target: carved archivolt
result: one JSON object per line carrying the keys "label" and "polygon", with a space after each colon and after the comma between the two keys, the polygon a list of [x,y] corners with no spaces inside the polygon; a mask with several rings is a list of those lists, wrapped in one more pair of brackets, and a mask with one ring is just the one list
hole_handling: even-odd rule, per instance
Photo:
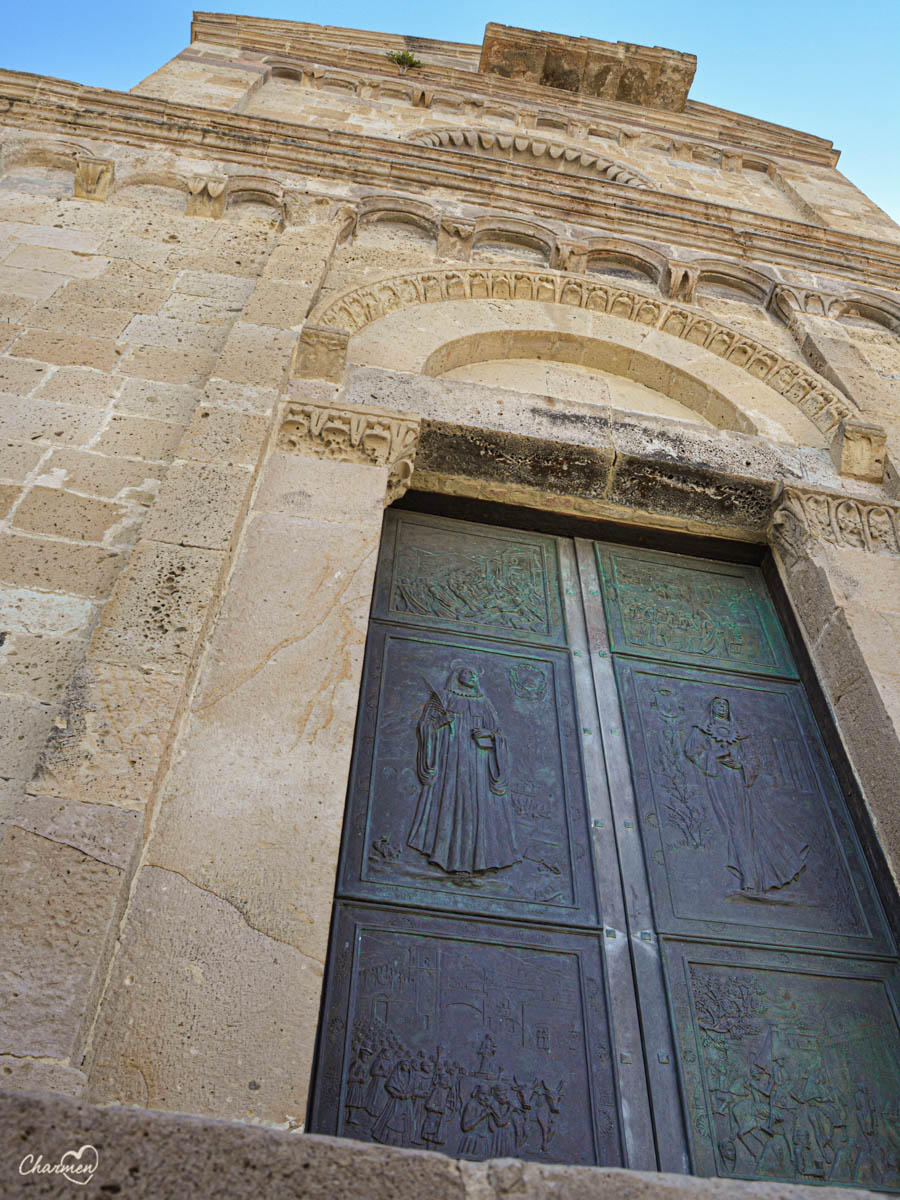
{"label": "carved archivolt", "polygon": [[900,557],[900,506],[854,499],[838,494],[807,491],[795,488],[785,488],[773,516],[772,537],[779,546],[794,555],[814,541],[822,541],[838,547],[865,550]]}
{"label": "carved archivolt", "polygon": [[420,145],[472,152],[484,157],[521,162],[584,177],[595,178],[646,189],[655,189],[655,184],[645,176],[630,167],[587,150],[531,135],[495,132],[470,128],[448,128],[444,129],[421,131],[409,135],[408,140]]}
{"label": "carved archivolt", "polygon": [[799,408],[825,434],[854,412],[847,399],[807,368],[786,359],[767,346],[747,337],[745,333],[713,320],[709,314],[586,277],[553,272],[484,267],[421,271],[377,280],[339,294],[309,318],[312,324],[354,333],[387,314],[418,305],[456,299],[512,299],[564,304],[631,320],[701,346],[763,382]]}
{"label": "carved archivolt", "polygon": [[349,405],[337,406],[303,401],[289,403],[278,437],[278,449],[344,462],[355,462],[388,468],[389,476],[386,503],[392,502],[406,491],[411,477],[418,443],[420,423],[418,418],[372,408]]}

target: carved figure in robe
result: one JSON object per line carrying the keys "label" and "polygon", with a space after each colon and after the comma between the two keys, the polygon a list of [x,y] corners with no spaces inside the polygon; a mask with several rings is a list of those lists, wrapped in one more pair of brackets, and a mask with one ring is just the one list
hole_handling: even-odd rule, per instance
{"label": "carved figure in robe", "polygon": [[425,1101],[425,1117],[421,1134],[422,1140],[435,1146],[444,1145],[446,1138],[445,1127],[448,1116],[455,1110],[455,1098],[453,1089],[454,1079],[448,1071],[444,1070],[438,1072],[434,1083]]}
{"label": "carved figure in robe", "polygon": [[487,1159],[491,1154],[492,1134],[489,1122],[491,1101],[490,1092],[484,1084],[477,1084],[463,1108],[460,1117],[460,1124],[463,1135],[459,1145],[458,1154]]}
{"label": "carved figure in robe", "polygon": [[510,1100],[507,1087],[503,1084],[496,1084],[491,1088],[489,1125],[491,1132],[491,1157],[500,1158],[514,1157],[516,1149],[516,1134],[513,1122],[514,1107]]}
{"label": "carved figure in robe", "polygon": [[804,869],[809,846],[753,788],[759,774],[759,763],[753,752],[751,734],[737,726],[732,717],[729,699],[717,696],[710,700],[704,722],[692,726],[684,744],[684,754],[702,775],[711,808],[727,840],[727,864],[737,877],[740,889],[730,894],[755,899],[766,899],[766,893],[794,882]]}
{"label": "carved figure in robe", "polygon": [[386,1105],[372,1129],[372,1138],[382,1144],[398,1146],[409,1146],[413,1133],[413,1089],[412,1074],[408,1060],[402,1059],[394,1066],[384,1086],[388,1097]]}
{"label": "carved figure in robe", "polygon": [[372,1049],[367,1046],[361,1046],[348,1071],[347,1078],[346,1109],[347,1109],[347,1125],[359,1125],[362,1114],[366,1111],[368,1101],[370,1060],[372,1055]]}
{"label": "carved figure in robe", "polygon": [[386,1046],[382,1046],[369,1068],[369,1083],[366,1101],[366,1110],[371,1116],[376,1117],[380,1114],[383,1099],[382,1092],[382,1085],[390,1073],[390,1053]]}
{"label": "carved figure in robe", "polygon": [[506,868],[521,860],[509,792],[508,748],[495,709],[480,687],[478,671],[466,664],[454,663],[443,690],[432,689],[417,726],[417,775],[422,788],[408,844],[446,872],[470,875]]}

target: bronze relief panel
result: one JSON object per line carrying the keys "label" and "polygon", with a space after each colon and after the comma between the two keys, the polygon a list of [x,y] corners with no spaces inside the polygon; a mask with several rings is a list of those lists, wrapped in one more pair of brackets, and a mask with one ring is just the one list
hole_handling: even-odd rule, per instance
{"label": "bronze relief panel", "polygon": [[604,545],[596,544],[612,652],[757,673],[796,676],[796,670],[758,568],[696,559],[664,553]]}
{"label": "bronze relief panel", "polygon": [[870,953],[890,953],[890,940],[862,855],[802,689],[798,683],[673,667],[619,658],[616,664],[657,926],[663,932]]}
{"label": "bronze relief panel", "polygon": [[563,651],[497,645],[379,624],[371,628],[356,751],[339,883],[341,894],[453,910],[540,918],[554,923],[591,924],[598,921],[569,659]]}
{"label": "bronze relief panel", "polygon": [[463,1158],[515,1157],[551,1162],[616,1165],[622,1161],[604,979],[598,938],[591,935],[342,904],[339,909],[326,1000],[329,1017],[323,1032],[324,1067],[312,1115],[315,1130],[384,1144],[435,1150]]}
{"label": "bronze relief panel", "polygon": [[699,1174],[900,1191],[900,1028],[898,1024],[896,968],[892,964],[744,948],[669,944],[666,953],[695,1171]]}
{"label": "bronze relief panel", "polygon": [[373,615],[396,621],[511,640],[565,645],[566,637],[562,612],[556,539],[542,535],[468,524],[411,513],[387,513]]}

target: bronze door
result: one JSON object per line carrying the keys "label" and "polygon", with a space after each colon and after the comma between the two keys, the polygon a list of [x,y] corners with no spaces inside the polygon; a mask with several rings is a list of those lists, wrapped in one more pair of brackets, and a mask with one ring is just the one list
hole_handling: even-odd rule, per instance
{"label": "bronze door", "polygon": [[394,511],[386,515],[368,642],[346,816],[310,1120],[312,1130],[478,1158],[505,1157],[900,1189],[900,1065],[894,943],[790,653],[758,568]]}

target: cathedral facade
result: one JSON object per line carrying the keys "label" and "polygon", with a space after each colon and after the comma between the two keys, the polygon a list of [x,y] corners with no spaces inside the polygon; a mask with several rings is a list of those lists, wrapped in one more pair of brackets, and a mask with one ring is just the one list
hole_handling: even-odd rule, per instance
{"label": "cathedral facade", "polygon": [[482,46],[198,12],[187,48],[127,94],[0,71],[0,559],[2,751],[2,1104],[16,1186],[21,1157],[95,1147],[97,1182],[177,1195],[187,1154],[219,1163],[190,1177],[200,1194],[304,1194],[303,1171],[343,1195],[544,1196],[561,1186],[665,1192],[674,1173],[720,1196],[828,1186],[900,1191],[900,1035],[897,982],[900,857],[900,228],[840,174],[830,141],[691,100],[692,54],[488,24]]}

